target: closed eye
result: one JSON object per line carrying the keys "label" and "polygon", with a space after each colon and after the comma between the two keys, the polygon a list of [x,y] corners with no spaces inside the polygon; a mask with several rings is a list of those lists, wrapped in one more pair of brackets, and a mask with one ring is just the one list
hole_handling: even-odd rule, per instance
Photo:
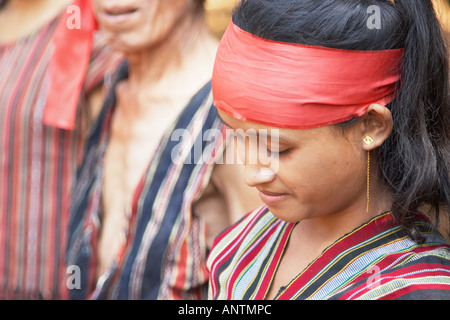
{"label": "closed eye", "polygon": [[268,156],[277,156],[275,155],[282,156],[286,155],[292,150],[288,148],[289,149],[279,150],[270,150],[268,147],[267,150]]}

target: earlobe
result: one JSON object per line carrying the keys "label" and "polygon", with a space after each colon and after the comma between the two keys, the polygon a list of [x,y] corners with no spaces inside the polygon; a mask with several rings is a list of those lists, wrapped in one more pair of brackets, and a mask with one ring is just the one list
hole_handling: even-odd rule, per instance
{"label": "earlobe", "polygon": [[368,108],[366,114],[366,118],[364,122],[364,131],[362,139],[362,146],[364,150],[372,150],[377,147],[378,147],[388,138],[392,131],[393,121],[391,113],[389,109],[379,104],[371,104]]}

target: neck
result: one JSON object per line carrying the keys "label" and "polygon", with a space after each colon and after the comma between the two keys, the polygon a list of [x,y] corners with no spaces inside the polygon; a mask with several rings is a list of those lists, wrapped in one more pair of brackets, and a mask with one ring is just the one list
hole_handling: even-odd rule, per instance
{"label": "neck", "polygon": [[372,175],[370,185],[370,193],[369,212],[366,211],[366,191],[362,192],[361,197],[344,210],[316,218],[304,220],[297,225],[295,235],[300,239],[301,243],[320,252],[346,234],[384,212],[390,211],[393,203],[392,198],[381,178]]}
{"label": "neck", "polygon": [[132,108],[126,107],[124,111],[139,114],[147,112],[154,102],[165,103],[169,106],[174,104],[169,103],[175,101],[177,105],[192,97],[205,83],[211,79],[215,54],[218,44],[217,39],[211,35],[202,18],[195,21],[185,21],[177,25],[177,29],[172,32],[163,42],[140,51],[126,54],[129,65],[129,75],[127,80],[120,84],[117,91],[118,105],[130,106],[130,100],[137,99]]}
{"label": "neck", "polygon": [[211,47],[215,41],[209,33],[203,20],[198,18],[186,19],[180,23],[177,23],[176,28],[162,41],[144,49],[136,52],[126,53],[127,60],[129,61],[129,82],[147,86],[160,82],[170,74],[176,74],[185,70],[192,64],[196,65],[200,56],[205,56],[210,55]]}

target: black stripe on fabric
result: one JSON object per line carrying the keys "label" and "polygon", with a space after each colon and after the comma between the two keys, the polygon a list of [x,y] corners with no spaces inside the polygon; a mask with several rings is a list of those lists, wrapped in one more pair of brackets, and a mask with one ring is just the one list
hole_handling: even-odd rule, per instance
{"label": "black stripe on fabric", "polygon": [[[277,235],[276,239],[270,249],[270,250],[264,259],[261,266],[265,266],[269,267],[273,258],[274,251],[275,252],[276,252],[281,239],[284,235],[289,224],[285,223],[284,224],[282,229]],[[264,274],[262,269],[260,270],[246,291],[244,295],[243,299],[246,300],[252,299],[252,296],[256,295],[256,290],[261,290],[260,285],[259,287],[259,282]],[[272,283],[272,281],[269,285],[269,290]],[[279,221],[278,219],[273,222],[275,222]]]}
{"label": "black stripe on fabric", "polygon": [[[217,294],[218,294],[226,290],[226,288],[221,288],[221,284],[219,280],[220,275],[222,274],[224,270],[228,268],[231,263],[232,263],[234,258],[237,253],[241,253],[242,249],[241,251],[242,241],[246,238],[244,237],[239,243],[239,245],[236,241],[232,243],[237,246],[237,248],[233,250],[227,260],[223,260],[219,265],[215,271],[215,281],[217,285]],[[269,213],[269,209],[265,207],[264,211],[260,212],[253,222],[252,223],[253,225],[257,224],[259,220],[260,220]],[[246,216],[240,219],[239,224],[243,220]],[[217,295],[216,296],[212,298],[217,300]],[[249,290],[247,290],[247,293],[252,292]],[[233,226],[236,226],[237,222],[236,224]]]}
{"label": "black stripe on fabric", "polygon": [[450,300],[450,290],[428,289],[420,289],[422,290],[417,290],[410,292],[407,293],[401,296],[396,298],[395,300]]}
{"label": "black stripe on fabric", "polygon": [[[384,246],[385,244],[400,238],[402,233],[400,229],[400,232],[393,232],[382,236],[376,235],[376,237],[380,237],[375,241],[369,243],[354,250],[350,250],[349,252],[342,256],[324,273],[319,277],[312,283],[298,296],[297,300],[303,300],[307,299],[312,295],[327,281],[343,269],[356,257],[360,255],[380,247]],[[321,259],[325,258],[326,255],[320,258]],[[354,246],[358,246],[361,244],[357,244]],[[343,248],[344,250],[351,248]],[[360,272],[358,270],[354,272]]]}
{"label": "black stripe on fabric", "polygon": [[[118,68],[111,87],[106,96],[100,113],[91,127],[88,136],[85,147],[83,161],[77,170],[76,177],[77,182],[76,187],[73,191],[73,195],[69,218],[66,261],[67,265],[76,265],[80,267],[81,271],[81,290],[70,290],[69,295],[70,299],[82,299],[86,298],[92,288],[88,288],[88,273],[90,261],[92,257],[92,250],[89,244],[89,239],[85,238],[83,227],[86,220],[87,210],[92,192],[97,186],[98,180],[102,178],[98,176],[103,174],[103,170],[99,170],[98,167],[103,165],[103,161],[104,151],[100,142],[105,132],[105,126],[109,125],[110,116],[115,108],[116,102],[116,98],[115,89],[118,83],[128,77],[128,63],[123,61]],[[76,244],[80,244],[79,248]]]}
{"label": "black stripe on fabric", "polygon": [[[195,164],[185,164],[178,178],[162,221],[161,226],[149,249],[143,274],[141,293],[141,299],[157,299],[161,283],[162,263],[152,263],[155,261],[164,261],[164,255],[169,244],[169,238],[172,232],[172,228],[180,214],[181,208],[183,201],[183,194],[191,177],[192,173],[196,166]],[[180,143],[177,141],[172,141],[169,139],[164,146],[161,146],[164,150],[161,155],[158,165],[151,184],[145,197],[142,213],[140,213],[133,245],[129,254],[130,257],[135,257],[138,253],[146,228],[152,216],[152,209],[156,198],[163,182],[173,165],[172,156],[172,150]],[[211,89],[209,82],[195,95],[180,115],[174,129],[184,129],[188,127],[194,116],[209,94]],[[128,297],[129,283],[135,261],[133,258],[127,260],[122,273],[119,295],[119,299]],[[216,111],[211,106],[208,118],[201,133],[205,130],[211,127],[217,115]]]}

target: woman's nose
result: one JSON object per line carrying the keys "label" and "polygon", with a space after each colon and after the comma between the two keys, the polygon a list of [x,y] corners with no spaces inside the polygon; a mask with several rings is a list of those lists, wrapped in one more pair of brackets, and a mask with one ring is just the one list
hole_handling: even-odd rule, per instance
{"label": "woman's nose", "polygon": [[244,180],[247,185],[251,187],[255,187],[261,184],[270,182],[274,179],[276,175],[274,171],[270,168],[257,165],[246,165],[245,168]]}

